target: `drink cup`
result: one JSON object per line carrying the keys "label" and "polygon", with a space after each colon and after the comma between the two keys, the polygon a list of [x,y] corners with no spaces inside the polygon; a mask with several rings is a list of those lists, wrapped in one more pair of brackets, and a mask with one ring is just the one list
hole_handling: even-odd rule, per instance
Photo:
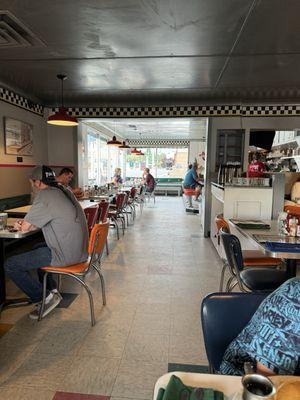
{"label": "drink cup", "polygon": [[7,221],[8,215],[7,213],[0,213],[0,230],[4,230],[5,229],[7,225]]}
{"label": "drink cup", "polygon": [[275,398],[276,390],[272,382],[266,377],[262,375],[258,374],[250,374],[246,375],[242,378],[243,392],[243,400],[271,400]]}

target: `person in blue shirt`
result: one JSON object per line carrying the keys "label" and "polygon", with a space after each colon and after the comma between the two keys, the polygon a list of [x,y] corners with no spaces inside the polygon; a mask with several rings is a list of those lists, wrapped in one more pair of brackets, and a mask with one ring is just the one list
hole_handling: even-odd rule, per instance
{"label": "person in blue shirt", "polygon": [[189,164],[189,169],[185,176],[183,184],[184,189],[194,189],[195,193],[195,200],[198,201],[198,199],[201,193],[201,187],[199,184],[200,180],[197,173],[197,165],[193,164],[194,165]]}
{"label": "person in blue shirt", "polygon": [[224,354],[222,362],[220,366],[220,373],[228,375],[244,375],[244,363],[249,362],[256,367],[256,372],[266,375],[300,375],[300,277],[289,279],[275,291],[270,294],[261,304],[246,327],[242,331],[229,345]]}

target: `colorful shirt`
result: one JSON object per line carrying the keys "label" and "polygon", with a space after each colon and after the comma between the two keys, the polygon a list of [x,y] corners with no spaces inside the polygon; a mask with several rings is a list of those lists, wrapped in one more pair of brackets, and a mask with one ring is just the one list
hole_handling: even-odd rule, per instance
{"label": "colorful shirt", "polygon": [[233,340],[225,352],[220,368],[220,373],[230,375],[240,375],[244,374],[244,370],[243,366],[245,361],[255,362],[259,362],[277,374],[284,375],[298,375],[300,371],[300,278],[293,278],[286,282],[268,296],[261,304],[248,324],[238,336],[235,340]]}

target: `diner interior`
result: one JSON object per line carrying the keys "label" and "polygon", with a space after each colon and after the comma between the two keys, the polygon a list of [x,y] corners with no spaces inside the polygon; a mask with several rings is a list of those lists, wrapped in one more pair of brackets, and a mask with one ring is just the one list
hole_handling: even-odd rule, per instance
{"label": "diner interior", "polygon": [[265,399],[300,399],[300,88],[298,65],[300,59],[298,18],[300,5],[297,1],[215,0],[110,1],[106,0],[16,1],[0,0],[0,400],[230,400]]}

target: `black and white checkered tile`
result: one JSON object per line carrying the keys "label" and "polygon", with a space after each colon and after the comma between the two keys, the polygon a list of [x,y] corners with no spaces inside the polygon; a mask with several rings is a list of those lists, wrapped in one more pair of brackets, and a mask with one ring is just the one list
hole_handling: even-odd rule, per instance
{"label": "black and white checkered tile", "polygon": [[[69,108],[68,111],[71,115],[82,118],[92,118],[96,117],[113,118],[113,117],[120,118],[171,117],[183,117],[236,116],[291,116],[300,115],[300,105],[211,105],[209,106],[181,106],[159,107],[81,107]],[[53,112],[58,110],[58,108],[52,108]]]}
{"label": "black and white checkered tile", "polygon": [[[295,116],[300,115],[300,104],[272,105],[251,105],[232,104],[228,105],[209,105],[187,106],[160,106],[138,107],[75,107],[67,109],[71,115],[82,118],[108,117],[125,118],[166,117],[198,117],[221,116]],[[4,101],[40,115],[44,114],[44,107],[40,104],[35,103],[24,97],[7,89],[0,87],[0,100]],[[59,108],[53,108],[52,111],[57,111]]]}
{"label": "black and white checkered tile", "polygon": [[7,89],[1,88],[0,89],[0,100],[1,100],[27,110],[42,116],[44,111],[44,107],[42,105],[35,103],[24,97]]}
{"label": "black and white checkered tile", "polygon": [[190,142],[189,140],[171,139],[160,140],[158,139],[141,139],[143,140],[135,139],[130,139],[132,140],[128,140],[128,144],[133,147],[137,146],[142,147],[140,146],[151,147],[155,146],[158,147],[162,147],[166,146],[171,147],[169,146],[183,147],[188,146]]}

